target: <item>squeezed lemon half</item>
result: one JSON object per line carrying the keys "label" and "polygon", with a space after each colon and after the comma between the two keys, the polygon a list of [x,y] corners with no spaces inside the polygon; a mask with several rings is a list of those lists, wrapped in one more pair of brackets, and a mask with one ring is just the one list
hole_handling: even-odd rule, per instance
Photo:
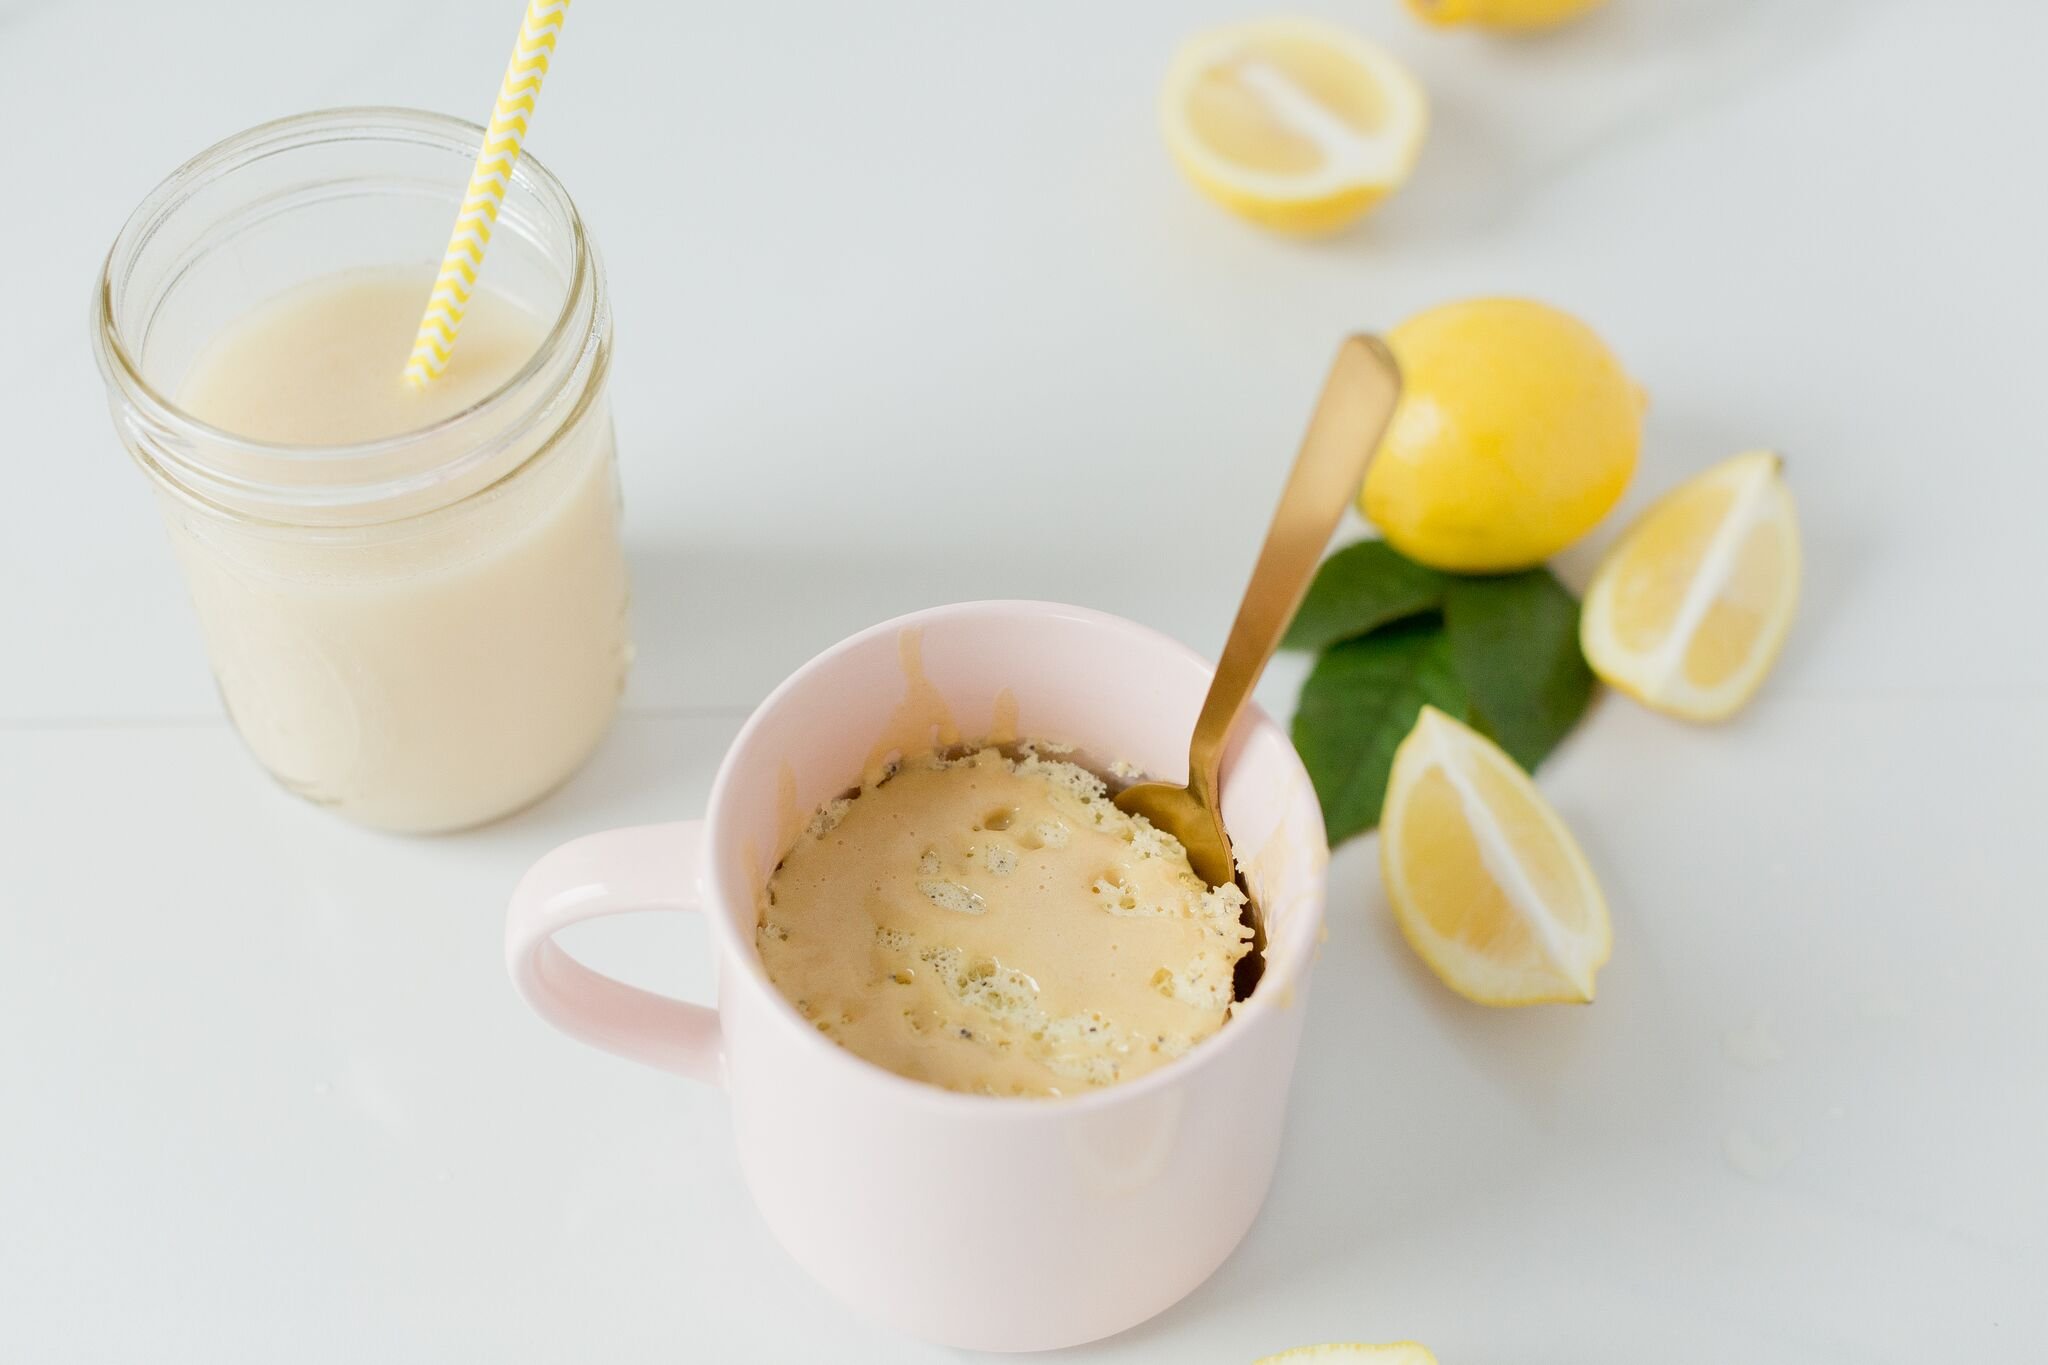
{"label": "squeezed lemon half", "polygon": [[1407,940],[1448,986],[1477,1003],[1500,1006],[1592,1000],[1596,973],[1612,952],[1612,933],[1607,907],[1588,864],[1572,835],[1523,771],[1490,740],[1433,707],[1424,707],[1414,728],[1397,749],[1380,826],[1381,873],[1394,913]]}
{"label": "squeezed lemon half", "polygon": [[1286,232],[1331,232],[1359,218],[1406,180],[1419,152],[1427,125],[1427,100],[1413,76],[1385,50],[1333,26],[1305,20],[1271,20],[1206,30],[1184,41],[1173,59],[1162,95],[1162,118],[1167,145],[1186,175],[1202,193],[1249,220]]}
{"label": "squeezed lemon half", "polygon": [[1586,597],[1581,619],[1581,647],[1598,677],[1655,709],[1689,719],[1711,721],[1729,717],[1755,693],[1781,648],[1795,614],[1801,570],[1801,552],[1794,504],[1782,476],[1782,459],[1770,451],[1757,451],[1734,457],[1677,488],[1653,505],[1628,531],[1599,567]]}

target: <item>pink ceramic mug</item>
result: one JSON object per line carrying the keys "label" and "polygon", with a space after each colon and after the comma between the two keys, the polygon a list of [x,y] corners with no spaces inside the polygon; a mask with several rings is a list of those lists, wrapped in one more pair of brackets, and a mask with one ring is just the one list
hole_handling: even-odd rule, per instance
{"label": "pink ceramic mug", "polygon": [[[797,670],[753,714],[722,763],[704,820],[608,831],[557,848],[527,873],[510,904],[506,954],[517,987],[535,1010],[566,1032],[614,1052],[729,1090],[741,1167],[766,1221],[796,1261],[853,1308],[921,1337],[960,1347],[1028,1351],[1076,1344],[1132,1327],[1181,1299],[1215,1270],[1250,1227],[1271,1180],[1322,916],[1327,851],[1314,792],[1286,736],[1256,708],[1242,718],[1223,768],[1223,815],[1270,936],[1264,977],[1223,1028],[1180,1060],[1130,1082],[1059,1101],[965,1096],[899,1077],[846,1052],[801,1017],[766,978],[754,948],[758,895],[807,813],[851,787],[877,750],[1010,734],[1071,744],[1162,777],[1184,779],[1187,741],[1212,669],[1185,646],[1128,621],[1081,608],[1033,602],[986,602],[935,608],[877,626],[836,645]],[[581,919],[650,908],[699,911],[709,923],[719,966],[716,1008],[654,995],[589,971],[555,946],[553,933]]]}

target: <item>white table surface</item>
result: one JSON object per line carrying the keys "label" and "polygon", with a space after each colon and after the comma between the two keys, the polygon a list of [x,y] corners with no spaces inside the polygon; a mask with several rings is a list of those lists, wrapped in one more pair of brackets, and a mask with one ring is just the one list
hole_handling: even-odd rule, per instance
{"label": "white table surface", "polygon": [[[1802,618],[1761,700],[1726,729],[1694,729],[1606,698],[1542,774],[1610,893],[1618,945],[1592,1009],[1490,1013],[1449,996],[1391,931],[1368,839],[1343,850],[1281,1173],[1262,1221],[1213,1281],[1158,1320],[1076,1357],[1220,1363],[1323,1338],[1421,1338],[1449,1365],[2026,1361],[2048,1353],[2048,660],[2038,603],[2047,214],[2039,91],[2048,9],[2024,0],[1623,0],[1578,30],[1519,46],[1421,31],[1389,1],[1302,4],[1375,35],[1414,64],[1436,100],[1432,137],[1411,188],[1355,235],[1312,246],[1259,236],[1194,197],[1169,166],[1153,123],[1157,76],[1183,31],[1248,11],[1221,1],[577,6],[532,138],[594,223],[618,293],[616,386],[640,652],[624,717],[588,770],[540,808],[477,835],[421,842],[355,831],[274,790],[227,729],[145,483],[114,445],[85,341],[87,287],[130,205],[184,156],[249,123],[316,105],[386,101],[481,113],[513,31],[517,0],[1,1],[0,364],[10,431],[0,529],[0,1352],[4,1362],[926,1361],[954,1358],[871,1327],[823,1297],[774,1246],[740,1190],[721,1096],[604,1057],[553,1033],[515,1000],[498,959],[502,900],[528,861],[579,831],[693,813],[744,711],[809,653],[886,614],[951,599],[1036,595],[1112,609],[1214,650],[1337,336],[1474,292],[1535,293],[1594,322],[1654,396],[1632,507],[1711,461],[1759,443],[1788,450],[1809,553]],[[707,954],[691,925],[648,919],[591,927],[578,943],[600,965],[673,990],[706,990]],[[1111,568],[1124,549],[1150,561],[1192,539],[1174,575]],[[1283,663],[1265,693],[1284,713],[1301,669]]]}

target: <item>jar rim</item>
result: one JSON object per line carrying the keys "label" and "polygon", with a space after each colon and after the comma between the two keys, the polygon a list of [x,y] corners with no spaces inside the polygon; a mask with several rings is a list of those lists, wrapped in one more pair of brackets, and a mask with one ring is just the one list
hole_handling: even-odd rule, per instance
{"label": "jar rim", "polygon": [[[150,382],[124,339],[116,312],[116,280],[122,269],[192,194],[248,164],[277,153],[333,140],[393,141],[471,152],[483,142],[484,127],[452,115],[400,106],[338,106],[272,119],[221,139],[184,162],[150,190],[122,226],[104,260],[95,289],[93,327],[96,357],[105,382],[154,423],[238,454],[282,458],[309,465],[364,463],[442,441],[455,429],[503,409],[513,396],[526,390],[566,345],[587,308],[586,293],[603,289],[594,278],[593,256],[580,213],[558,178],[529,152],[522,152],[512,171],[511,183],[534,194],[568,228],[571,261],[563,302],[535,350],[516,371],[470,405],[428,424],[370,440],[343,444],[313,444],[258,440],[199,419]],[[592,317],[600,321],[607,313],[599,296]]]}

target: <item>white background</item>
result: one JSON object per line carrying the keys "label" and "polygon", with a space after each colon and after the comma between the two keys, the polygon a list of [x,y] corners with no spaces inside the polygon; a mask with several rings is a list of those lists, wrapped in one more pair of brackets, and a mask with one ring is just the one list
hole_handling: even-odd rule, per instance
{"label": "white background", "polygon": [[[2020,1361],[2048,1353],[2047,661],[2038,602],[2048,281],[2040,73],[2048,10],[2025,0],[1628,0],[1564,35],[1518,44],[1422,31],[1389,0],[1302,4],[1379,38],[1413,64],[1434,97],[1434,130],[1411,187],[1354,235],[1309,246],[1258,235],[1193,196],[1164,157],[1152,104],[1168,52],[1187,29],[1256,12],[1218,1],[718,5],[589,0],[573,12],[530,144],[575,192],[605,251],[618,298],[617,397],[640,652],[623,719],[588,770],[542,807],[478,835],[419,842],[351,830],[273,790],[226,728],[144,481],[114,444],[86,344],[86,297],[101,255],[131,205],[186,155],[252,122],[318,105],[388,101],[483,114],[517,22],[518,0],[0,2],[0,373],[8,425],[0,543],[0,1359],[8,1362],[914,1361],[952,1358],[874,1329],[825,1299],[774,1247],[739,1188],[720,1095],[608,1059],[553,1034],[516,1002],[498,962],[501,902],[526,863],[573,833],[695,812],[737,721],[779,676],[840,635],[906,608],[988,595],[1048,596],[1120,612],[1215,649],[1334,341],[1449,298],[1506,290],[1556,301],[1601,329],[1654,399],[1631,507],[1712,461],[1759,443],[1787,450],[1810,561],[1800,624],[1762,698],[1730,727],[1698,730],[1605,698],[1541,776],[1604,878],[1618,942],[1592,1009],[1489,1013],[1450,997],[1390,930],[1369,839],[1343,850],[1280,1178],[1260,1224],[1215,1279],[1166,1316],[1077,1358],[1223,1363],[1322,1338],[1421,1338],[1449,1365]],[[709,970],[693,925],[634,920],[589,929],[580,947],[611,970],[701,993]],[[1285,662],[1265,692],[1284,715],[1300,670]],[[1614,523],[1563,565],[1577,582]]]}

